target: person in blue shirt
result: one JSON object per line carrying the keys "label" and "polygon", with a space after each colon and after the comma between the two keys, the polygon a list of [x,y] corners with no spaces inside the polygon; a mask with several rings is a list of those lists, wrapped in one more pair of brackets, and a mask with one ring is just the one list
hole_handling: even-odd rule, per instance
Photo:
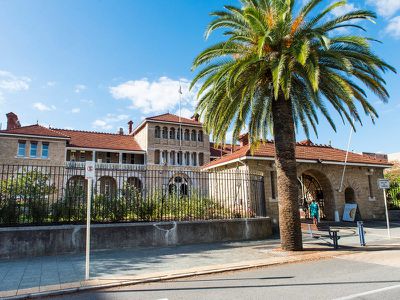
{"label": "person in blue shirt", "polygon": [[318,225],[318,221],[319,207],[315,199],[314,199],[310,205],[309,204],[310,213],[310,217],[313,219],[313,223],[314,225]]}

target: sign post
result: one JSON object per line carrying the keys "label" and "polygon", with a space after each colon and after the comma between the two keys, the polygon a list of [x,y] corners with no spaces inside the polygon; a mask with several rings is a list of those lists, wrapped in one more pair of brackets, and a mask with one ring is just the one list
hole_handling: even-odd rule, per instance
{"label": "sign post", "polygon": [[87,214],[86,219],[87,217],[86,236],[86,249],[85,272],[85,280],[89,280],[90,278],[90,234],[91,212],[91,206],[92,190],[93,180],[95,177],[95,162],[91,161],[86,161],[85,166],[85,177],[88,181],[87,190]]}
{"label": "sign post", "polygon": [[378,179],[378,185],[379,189],[383,189],[384,197],[385,209],[387,228],[388,238],[391,239],[390,228],[389,216],[388,212],[387,199],[386,194],[386,190],[390,188],[390,184],[389,180],[385,179]]}

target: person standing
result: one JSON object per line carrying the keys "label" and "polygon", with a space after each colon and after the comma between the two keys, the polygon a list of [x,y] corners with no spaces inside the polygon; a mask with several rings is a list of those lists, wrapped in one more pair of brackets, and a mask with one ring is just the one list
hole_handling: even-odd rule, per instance
{"label": "person standing", "polygon": [[313,199],[311,204],[309,206],[310,212],[310,216],[313,220],[313,224],[316,225],[318,225],[318,221],[319,207],[315,199]]}

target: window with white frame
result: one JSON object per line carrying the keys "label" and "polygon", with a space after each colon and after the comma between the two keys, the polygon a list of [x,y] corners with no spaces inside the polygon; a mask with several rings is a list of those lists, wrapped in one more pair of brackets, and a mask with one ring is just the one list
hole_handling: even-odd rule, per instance
{"label": "window with white frame", "polygon": [[42,148],[41,155],[42,159],[48,159],[49,157],[49,143],[42,143]]}
{"label": "window with white frame", "polygon": [[30,157],[35,158],[37,157],[38,143],[36,142],[30,142]]}
{"label": "window with white frame", "polygon": [[17,156],[20,157],[25,157],[26,155],[26,141],[18,141],[18,149]]}

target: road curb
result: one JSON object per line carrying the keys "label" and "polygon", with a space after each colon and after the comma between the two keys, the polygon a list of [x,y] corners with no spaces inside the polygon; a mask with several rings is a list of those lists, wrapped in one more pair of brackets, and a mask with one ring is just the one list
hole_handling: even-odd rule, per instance
{"label": "road curb", "polygon": [[240,265],[232,266],[221,266],[220,268],[212,266],[208,269],[197,271],[184,270],[180,272],[176,273],[139,279],[126,280],[113,283],[109,283],[94,285],[84,286],[39,292],[6,297],[1,299],[17,300],[28,299],[35,299],[53,296],[57,296],[95,290],[119,287],[146,283],[159,282],[165,280],[169,280],[204,275],[229,272],[257,268],[301,262],[315,260],[329,259],[338,256],[349,254],[350,251],[336,251],[322,252],[326,255],[321,255],[321,253],[302,254],[297,256],[288,256],[288,259],[280,261],[268,262],[261,262],[247,263]]}

